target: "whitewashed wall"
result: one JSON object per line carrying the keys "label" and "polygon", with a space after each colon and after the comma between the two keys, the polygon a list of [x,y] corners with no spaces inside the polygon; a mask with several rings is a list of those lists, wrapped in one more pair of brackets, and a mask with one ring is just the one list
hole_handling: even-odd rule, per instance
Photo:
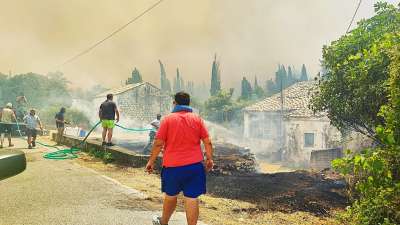
{"label": "whitewashed wall", "polygon": [[[306,164],[309,162],[311,153],[314,150],[318,150],[336,147],[340,141],[340,133],[337,129],[330,125],[329,119],[325,117],[319,118],[284,118],[282,122],[279,112],[244,112],[244,136],[247,138],[264,140],[274,143],[271,147],[273,147],[275,152],[282,151],[282,159],[285,161],[294,162],[302,164]],[[305,146],[305,133],[314,133],[314,144],[311,146]]]}

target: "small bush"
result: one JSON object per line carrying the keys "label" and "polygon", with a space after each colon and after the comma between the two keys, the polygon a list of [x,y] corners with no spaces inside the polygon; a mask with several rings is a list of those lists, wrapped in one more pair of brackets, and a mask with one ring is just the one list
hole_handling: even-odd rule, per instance
{"label": "small bush", "polygon": [[101,159],[105,164],[106,164],[110,163],[114,161],[114,159],[111,153],[106,151],[107,150],[99,150],[94,148],[90,148],[88,154],[93,157]]}
{"label": "small bush", "polygon": [[110,163],[114,161],[114,159],[111,153],[109,152],[105,152],[102,159],[105,164],[106,164]]}
{"label": "small bush", "polygon": [[378,115],[384,119],[384,125],[377,126],[376,131],[377,147],[371,149],[367,149],[360,153],[352,156],[350,155],[342,159],[338,159],[333,162],[333,166],[343,174],[351,178],[354,185],[351,193],[354,200],[352,204],[343,215],[341,219],[342,223],[366,225],[391,225],[400,224],[400,46],[399,44],[391,50],[392,63],[389,68],[390,76],[386,86],[389,100],[387,105],[382,106]]}

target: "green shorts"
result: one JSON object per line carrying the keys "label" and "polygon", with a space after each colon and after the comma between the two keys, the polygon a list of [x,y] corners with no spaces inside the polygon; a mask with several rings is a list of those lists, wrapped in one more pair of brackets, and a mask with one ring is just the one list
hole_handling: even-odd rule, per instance
{"label": "green shorts", "polygon": [[102,120],[102,127],[105,128],[114,128],[115,126],[115,121],[113,120]]}

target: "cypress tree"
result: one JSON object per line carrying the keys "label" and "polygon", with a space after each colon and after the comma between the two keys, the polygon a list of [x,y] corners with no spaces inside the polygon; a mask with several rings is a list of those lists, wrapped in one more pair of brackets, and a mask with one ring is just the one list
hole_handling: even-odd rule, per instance
{"label": "cypress tree", "polygon": [[211,85],[210,92],[211,96],[215,96],[221,89],[221,85],[220,74],[219,62],[217,62],[216,53],[214,59],[212,66],[211,77]]}
{"label": "cypress tree", "polygon": [[266,95],[269,96],[270,96],[276,93],[276,86],[272,79],[271,79],[267,81],[266,84]]}
{"label": "cypress tree", "polygon": [[126,81],[126,84],[134,84],[143,82],[142,76],[141,75],[138,69],[137,70],[136,66],[132,72],[131,78],[127,78],[129,79]]}
{"label": "cypress tree", "polygon": [[177,72],[176,76],[174,80],[174,91],[175,93],[181,91],[182,91],[186,88],[185,87],[184,81],[180,74],[179,68],[177,68]]}
{"label": "cypress tree", "polygon": [[160,83],[161,93],[170,93],[171,91],[171,89],[169,81],[166,76],[166,73],[165,68],[162,62],[159,59],[160,69]]}
{"label": "cypress tree", "polygon": [[283,89],[284,88],[288,86],[288,75],[284,65],[281,65],[281,75]]}
{"label": "cypress tree", "polygon": [[303,64],[301,70],[300,82],[301,81],[308,81],[308,75],[306,69],[305,64]]}
{"label": "cypress tree", "polygon": [[254,94],[256,99],[259,99],[265,97],[265,92],[263,88],[258,85],[258,81],[256,75],[255,77],[253,89],[253,94]]}
{"label": "cypress tree", "polygon": [[288,77],[287,81],[288,85],[289,86],[295,83],[296,82],[296,78],[295,78],[290,65],[289,67],[288,65]]}
{"label": "cypress tree", "polygon": [[252,88],[250,82],[245,78],[247,77],[243,77],[241,84],[241,99],[247,100],[250,99],[251,96],[253,91],[252,92]]}
{"label": "cypress tree", "polygon": [[255,76],[254,85],[254,89],[257,89],[259,87],[257,79],[257,76]]}

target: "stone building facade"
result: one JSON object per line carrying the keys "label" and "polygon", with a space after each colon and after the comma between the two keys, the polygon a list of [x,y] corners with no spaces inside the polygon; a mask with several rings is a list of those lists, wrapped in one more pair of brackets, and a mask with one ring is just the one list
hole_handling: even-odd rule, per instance
{"label": "stone building facade", "polygon": [[341,137],[340,132],[334,127],[330,125],[330,121],[324,113],[315,114],[309,109],[309,105],[312,91],[316,88],[316,82],[312,81],[307,81],[294,84],[286,89],[281,93],[276,94],[244,109],[244,137],[264,141],[265,145],[268,146],[268,151],[275,153],[281,161],[292,162],[301,165],[309,165],[310,157],[312,151],[327,149],[338,147]]}
{"label": "stone building facade", "polygon": [[172,98],[168,95],[163,95],[159,88],[147,82],[143,82],[141,83],[131,84],[121,87],[109,90],[96,96],[95,100],[95,104],[98,105],[105,100],[107,94],[114,94],[114,100],[119,108],[121,114],[121,118],[131,121],[135,123],[144,125],[155,119],[158,113],[164,115],[170,112],[172,107]]}

